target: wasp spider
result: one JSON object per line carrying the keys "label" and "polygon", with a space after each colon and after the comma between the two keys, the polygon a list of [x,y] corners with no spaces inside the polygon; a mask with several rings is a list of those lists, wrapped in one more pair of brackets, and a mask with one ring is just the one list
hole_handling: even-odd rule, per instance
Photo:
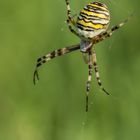
{"label": "wasp spider", "polygon": [[80,12],[76,20],[74,18],[71,14],[70,4],[69,0],[65,0],[67,8],[67,18],[68,16],[67,22],[69,30],[74,34],[80,38],[80,43],[78,44],[56,50],[37,59],[36,70],[35,68],[33,79],[35,85],[37,79],[38,81],[39,79],[38,72],[38,68],[45,63],[54,58],[58,56],[61,56],[68,53],[78,50],[80,50],[83,55],[87,53],[88,59],[87,58],[88,70],[88,79],[86,85],[86,111],[88,111],[88,95],[90,90],[90,86],[92,75],[92,69],[94,68],[95,73],[98,84],[104,93],[109,94],[104,88],[102,85],[99,74],[97,63],[96,54],[94,45],[111,36],[113,32],[120,28],[121,27],[127,22],[129,18],[125,19],[124,21],[119,24],[114,26],[110,29],[108,31],[108,28],[110,20],[110,14],[108,9],[106,5],[102,3],[98,2],[92,2],[86,5]]}

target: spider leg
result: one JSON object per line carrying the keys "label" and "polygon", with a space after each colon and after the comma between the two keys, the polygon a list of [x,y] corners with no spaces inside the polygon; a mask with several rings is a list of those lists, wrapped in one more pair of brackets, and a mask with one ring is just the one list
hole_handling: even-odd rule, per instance
{"label": "spider leg", "polygon": [[88,79],[86,85],[86,113],[88,110],[88,97],[90,89],[90,87],[92,76],[92,71],[93,67],[91,66],[93,66],[92,61],[92,52],[91,48],[88,52],[89,59],[88,62]]}
{"label": "spider leg", "polygon": [[102,34],[101,33],[101,37],[104,41],[104,39],[110,37],[113,33],[114,32],[126,24],[130,19],[133,15],[133,12],[129,17],[120,23],[114,26],[109,30],[105,32]]}
{"label": "spider leg", "polygon": [[92,61],[94,68],[95,74],[98,84],[103,92],[105,92],[108,96],[109,94],[104,88],[102,85],[99,74],[97,63],[96,53],[94,48],[93,47],[92,57]]}
{"label": "spider leg", "polygon": [[71,11],[70,4],[69,0],[64,0],[66,1],[67,11],[68,20],[70,20],[68,22],[72,23],[75,27],[76,22],[75,24],[74,16],[71,16]]}
{"label": "spider leg", "polygon": [[33,79],[34,84],[36,84],[36,79],[39,80],[38,69],[40,66],[52,59],[58,56],[61,56],[67,53],[69,53],[73,51],[75,51],[79,49],[80,49],[80,44],[76,44],[78,45],[74,45],[67,47],[66,47],[53,51],[52,52],[45,55],[37,59],[36,67],[34,72]]}
{"label": "spider leg", "polygon": [[70,3],[69,0],[64,0],[66,1],[67,11],[67,17],[68,15],[67,23],[69,30],[76,35],[79,36],[77,32],[72,28],[72,24],[75,28],[76,27],[76,23],[74,19],[71,15]]}
{"label": "spider leg", "polygon": [[133,15],[133,12],[129,17],[122,22],[114,26],[110,29],[101,34],[97,36],[92,39],[93,43],[94,44],[95,44],[102,41],[107,38],[112,36],[113,33],[120,28],[126,24],[130,19]]}
{"label": "spider leg", "polygon": [[74,34],[79,37],[79,34],[73,29],[71,25],[71,22],[68,18],[67,20],[67,24],[70,31]]}

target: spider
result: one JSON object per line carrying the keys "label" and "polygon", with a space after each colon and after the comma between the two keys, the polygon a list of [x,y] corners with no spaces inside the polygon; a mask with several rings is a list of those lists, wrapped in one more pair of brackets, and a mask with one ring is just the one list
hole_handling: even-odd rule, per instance
{"label": "spider", "polygon": [[36,84],[36,80],[39,80],[38,72],[38,68],[45,63],[54,58],[58,56],[61,56],[68,53],[78,50],[80,50],[83,55],[83,56],[87,55],[87,59],[85,59],[88,66],[88,79],[86,85],[86,113],[88,110],[88,97],[90,89],[90,85],[92,77],[92,71],[94,67],[95,74],[97,81],[98,84],[102,91],[108,95],[110,95],[109,94],[102,85],[99,74],[97,63],[96,54],[94,45],[98,43],[111,36],[113,32],[120,28],[121,27],[128,21],[130,17],[129,17],[119,24],[114,26],[110,29],[108,29],[109,24],[110,20],[110,14],[108,9],[106,5],[102,3],[98,2],[91,2],[84,7],[80,12],[75,21],[75,17],[71,15],[70,2],[69,0],[65,0],[67,9],[67,24],[70,31],[81,39],[80,43],[78,44],[62,48],[55,50],[37,59],[36,68],[34,72],[33,79],[34,84]]}

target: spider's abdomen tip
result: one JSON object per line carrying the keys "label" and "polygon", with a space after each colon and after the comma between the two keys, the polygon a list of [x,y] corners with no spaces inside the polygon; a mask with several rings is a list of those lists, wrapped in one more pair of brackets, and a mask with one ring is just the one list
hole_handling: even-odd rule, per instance
{"label": "spider's abdomen tip", "polygon": [[81,11],[77,19],[77,23],[76,21],[78,33],[86,38],[92,38],[107,30],[109,24],[110,18],[109,10],[108,9],[106,5],[98,2],[92,2],[88,4],[81,10]]}

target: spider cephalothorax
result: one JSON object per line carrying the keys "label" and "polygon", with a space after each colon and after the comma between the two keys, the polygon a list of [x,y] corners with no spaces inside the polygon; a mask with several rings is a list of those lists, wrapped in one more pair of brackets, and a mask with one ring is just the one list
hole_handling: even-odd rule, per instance
{"label": "spider cephalothorax", "polygon": [[[103,91],[104,92],[108,95],[110,94],[103,88],[100,78],[97,63],[96,54],[94,45],[99,42],[111,36],[113,32],[120,28],[122,26],[127,22],[130,17],[129,17],[125,20],[119,24],[114,26],[110,29],[108,31],[108,27],[110,20],[110,16],[109,11],[106,5],[102,3],[96,2],[92,2],[86,5],[80,12],[77,18],[77,20],[75,20],[71,14],[71,8],[70,10],[69,0],[64,0],[66,1],[67,11],[67,17],[68,15],[67,23],[70,30],[73,33],[81,39],[81,42],[78,44],[56,50],[39,58],[38,58],[33,78],[34,84],[36,83],[36,77],[38,81],[39,79],[38,72],[38,68],[43,64],[56,57],[57,56],[61,56],[67,53],[74,52],[72,51],[80,50],[82,54],[87,54],[88,56],[87,62],[88,66],[88,78],[86,86],[86,111],[88,111],[88,96],[90,89],[90,84],[92,76],[92,69],[94,68],[95,73],[98,84]],[[74,27],[75,29],[72,28]]]}

